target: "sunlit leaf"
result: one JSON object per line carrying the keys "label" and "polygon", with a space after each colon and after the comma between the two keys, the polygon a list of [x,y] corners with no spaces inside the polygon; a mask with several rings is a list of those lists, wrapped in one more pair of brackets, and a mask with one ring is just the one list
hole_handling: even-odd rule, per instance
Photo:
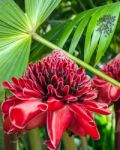
{"label": "sunlit leaf", "polygon": [[[95,65],[97,65],[102,57],[105,53],[109,45],[114,34],[115,30],[117,24],[120,11],[120,2],[116,2],[118,3],[113,3],[96,8],[85,11],[76,16],[73,20],[69,22],[69,23],[64,30],[63,34],[59,37],[59,41],[57,43],[60,47],[64,47],[66,43],[67,47],[68,45],[67,40],[70,43],[69,52],[73,54],[75,52],[75,48],[79,45],[79,41],[84,37],[84,39],[82,45],[84,45],[84,61],[88,63],[90,63],[91,60],[94,55],[95,61]],[[111,23],[109,23],[110,20],[114,21]],[[97,55],[94,54],[97,53]],[[109,29],[104,29],[107,28]],[[107,32],[107,37],[106,35]],[[100,22],[101,20],[101,24]],[[73,34],[73,38],[72,36]]]}
{"label": "sunlit leaf", "polygon": [[5,98],[5,90],[1,84],[0,85],[0,101],[4,100]]}
{"label": "sunlit leaf", "polygon": [[51,13],[61,1],[62,0],[25,0],[25,4],[26,12],[31,22],[32,26],[32,30],[34,30],[35,31],[37,27],[45,21],[45,20]]}
{"label": "sunlit leaf", "polygon": [[30,45],[31,41],[31,37],[28,36],[28,38],[22,38],[16,41],[16,37],[11,43],[6,46],[5,44],[5,46],[1,46],[0,49],[0,82],[4,80],[8,80],[12,77],[14,76],[19,77],[22,75],[27,66],[29,57]]}
{"label": "sunlit leaf", "polygon": [[13,0],[1,0],[0,3],[0,82],[4,80],[10,80],[11,77],[16,76],[21,76],[26,68],[28,63],[30,48],[31,38],[29,34],[27,34],[27,28],[28,24],[26,17],[24,13],[17,5]]}
{"label": "sunlit leaf", "polygon": [[3,32],[3,35],[7,34],[5,35],[7,36],[13,34],[17,34],[21,32],[26,32],[26,31],[28,27],[28,20],[25,14],[24,13],[19,7],[13,0],[0,0],[0,38]]}
{"label": "sunlit leaf", "polygon": [[22,75],[26,68],[28,64],[30,49],[31,44],[32,34],[37,28],[50,14],[60,2],[62,0],[51,0],[47,1],[43,0],[25,0],[25,10],[26,10],[25,14],[13,0],[0,0],[0,83],[4,80],[9,80],[14,76],[18,77]]}
{"label": "sunlit leaf", "polygon": [[97,20],[105,13],[107,8],[102,8],[104,9],[101,9],[94,11],[93,15],[92,13],[91,19],[89,23],[87,28],[85,41],[84,52],[84,59],[88,64],[94,51],[97,45],[98,41],[100,37],[99,31],[98,33],[96,30]]}
{"label": "sunlit leaf", "polygon": [[85,17],[81,20],[76,30],[72,39],[72,40],[69,50],[70,53],[73,53],[78,44],[79,41],[85,28],[86,27],[91,15],[90,13],[86,13]]}
{"label": "sunlit leaf", "polygon": [[83,12],[83,13],[80,14],[76,17],[70,22],[69,23],[66,27],[66,28],[61,36],[58,41],[57,44],[58,45],[62,48],[65,44],[68,38],[72,32],[75,27],[76,24],[80,22],[83,17],[87,15]]}
{"label": "sunlit leaf", "polygon": [[[120,12],[120,6],[115,5],[117,6],[115,7],[110,7],[109,10],[109,17],[111,17],[108,21],[112,24],[110,25],[109,23],[110,28],[106,29],[108,32],[109,33],[102,32],[100,40],[98,46],[96,59],[95,64],[99,64],[97,63],[99,62],[101,58],[104,54],[109,45],[112,38],[114,34],[115,30],[118,20]],[[119,10],[118,8],[119,6]]]}

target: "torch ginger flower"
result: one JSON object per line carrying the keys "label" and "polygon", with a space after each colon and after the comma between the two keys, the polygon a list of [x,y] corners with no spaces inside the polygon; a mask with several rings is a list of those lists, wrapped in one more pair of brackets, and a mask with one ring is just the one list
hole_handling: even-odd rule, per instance
{"label": "torch ginger flower", "polygon": [[[109,104],[113,104],[111,103],[118,101],[116,100],[120,99],[120,88],[114,85],[112,85],[112,84],[97,76],[96,75],[93,79],[93,86],[98,90],[99,96],[99,100],[105,102]],[[120,81],[120,54],[118,55],[104,66],[101,70],[103,72],[112,78],[117,79],[115,80]]]}
{"label": "torch ginger flower", "polygon": [[12,92],[13,96],[9,97],[4,103],[3,101],[2,110],[4,114],[4,126],[3,124],[4,129],[8,134],[13,133],[17,133],[37,127],[47,126],[47,129],[49,138],[46,142],[48,149],[52,150],[56,149],[59,143],[64,131],[68,129],[73,133],[81,136],[85,136],[89,133],[93,139],[98,140],[100,136],[93,118],[91,112],[96,112],[96,113],[108,115],[110,112],[107,108],[107,104],[104,104],[93,101],[97,96],[97,92],[92,88],[90,79],[85,73],[84,69],[79,67],[72,61],[63,54],[60,50],[56,50],[56,51],[44,58],[39,62],[35,64],[30,64],[25,74],[22,78],[12,78],[12,83],[4,82],[3,81],[3,85]]}

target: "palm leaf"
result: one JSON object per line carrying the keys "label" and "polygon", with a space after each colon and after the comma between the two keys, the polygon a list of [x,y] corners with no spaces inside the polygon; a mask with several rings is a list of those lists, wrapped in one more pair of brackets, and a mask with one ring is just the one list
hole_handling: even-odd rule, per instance
{"label": "palm leaf", "polygon": [[28,24],[27,20],[26,22],[27,18],[24,13],[13,0],[0,0],[0,37],[1,35],[2,30],[6,31],[4,30],[7,28],[6,32],[10,33],[8,34],[13,34],[13,30],[15,33],[26,32]]}
{"label": "palm leaf", "polygon": [[5,46],[1,46],[0,49],[0,83],[3,80],[8,80],[12,77],[14,76],[18,77],[22,75],[27,66],[28,61],[29,57],[30,45],[31,41],[31,37],[26,38],[26,37],[22,39],[16,41],[16,37],[11,43],[6,46],[5,44]]}
{"label": "palm leaf", "polygon": [[12,76],[20,77],[23,73],[26,68],[28,63],[30,50],[31,44],[32,34],[37,28],[50,14],[60,2],[62,0],[51,0],[47,1],[43,0],[26,0],[25,3],[26,13],[23,12],[13,0],[0,0],[0,83],[4,80],[10,80]]}
{"label": "palm leaf", "polygon": [[42,24],[45,20],[51,13],[61,1],[62,0],[25,0],[25,4],[26,12],[31,22],[32,26],[32,31],[33,29],[36,30],[38,26]]}
{"label": "palm leaf", "polygon": [[10,80],[11,77],[16,76],[21,76],[26,68],[28,63],[30,47],[31,39],[30,35],[26,34],[27,30],[27,26],[28,26],[26,21],[27,19],[25,15],[22,11],[16,4],[14,1],[6,0],[1,0],[0,3],[0,82],[4,80]]}
{"label": "palm leaf", "polygon": [[[106,51],[110,43],[115,31],[116,26],[118,21],[120,10],[120,2],[116,2],[118,3],[114,3],[96,8],[89,10],[83,12],[75,17],[68,25],[64,30],[63,34],[59,37],[59,41],[57,41],[58,46],[63,47],[66,43],[69,38],[70,36],[71,38],[71,32],[73,36],[71,41],[70,43],[69,52],[72,53],[74,52],[80,40],[83,36],[83,34],[85,38],[84,47],[84,58],[85,62],[89,63],[94,55],[95,59],[95,65],[99,63],[100,60]],[[96,57],[94,54],[95,54],[96,51]]]}
{"label": "palm leaf", "polygon": [[114,26],[112,27],[112,31],[108,37],[106,37],[102,32],[101,36],[98,46],[96,60],[96,62],[95,60],[96,64],[101,60],[99,59],[103,56],[101,55],[104,54],[106,49],[107,49],[112,38],[114,34],[118,20],[120,11],[120,6],[115,5],[117,6],[113,7],[110,7],[109,9],[109,13],[111,16],[115,16],[116,18],[114,22]]}

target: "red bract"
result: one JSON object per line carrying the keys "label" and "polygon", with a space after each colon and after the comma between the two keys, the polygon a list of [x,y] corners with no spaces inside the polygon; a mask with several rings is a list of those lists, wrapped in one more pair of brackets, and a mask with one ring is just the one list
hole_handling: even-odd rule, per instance
{"label": "red bract", "polygon": [[[100,100],[109,104],[110,104],[118,100],[119,98],[120,100],[120,88],[115,86],[101,78],[97,76],[95,76],[93,80],[93,84],[95,88],[97,88],[99,95],[99,100]],[[119,81],[120,81],[120,54],[117,56],[102,68],[101,71],[108,75],[109,76]]]}
{"label": "red bract", "polygon": [[4,130],[8,133],[21,132],[24,130],[31,129],[36,127],[47,126],[48,136],[49,134],[49,140],[45,141],[47,145],[50,150],[55,150],[57,147],[64,131],[68,129],[73,133],[77,134],[81,136],[86,136],[84,135],[89,134],[95,139],[99,139],[99,134],[96,125],[92,116],[90,112],[94,112],[107,115],[111,112],[107,109],[107,105],[99,103],[93,101],[97,96],[96,92],[91,86],[91,82],[88,77],[85,73],[84,69],[78,67],[74,62],[70,60],[59,50],[58,50],[53,53],[49,55],[36,64],[30,64],[25,74],[22,78],[16,79],[18,78],[13,78],[11,83],[5,82],[2,84],[14,94],[4,102],[2,106],[2,110],[4,114]]}

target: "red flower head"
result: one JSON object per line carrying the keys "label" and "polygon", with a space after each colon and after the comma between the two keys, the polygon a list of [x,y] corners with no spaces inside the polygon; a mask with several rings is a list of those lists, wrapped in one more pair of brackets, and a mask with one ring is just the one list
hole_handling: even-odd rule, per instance
{"label": "red flower head", "polygon": [[[117,101],[120,97],[120,88],[115,86],[101,78],[97,76],[95,76],[93,80],[93,85],[98,89],[99,93],[99,100],[100,100],[109,104],[111,104],[113,102]],[[109,76],[119,81],[120,81],[120,53],[119,55],[105,65],[101,71],[108,75]]]}
{"label": "red flower head", "polygon": [[84,69],[78,68],[76,64],[72,61],[67,58],[59,49],[46,57],[36,64],[30,64],[25,74],[22,78],[16,79],[18,78],[13,78],[11,83],[5,82],[2,84],[14,94],[4,102],[2,106],[2,110],[4,114],[4,130],[8,133],[20,132],[24,130],[31,129],[36,127],[40,127],[46,125],[49,137],[49,140],[45,142],[50,150],[54,150],[58,145],[62,136],[63,132],[68,129],[73,133],[83,136],[89,134],[95,139],[99,139],[99,134],[96,125],[92,116],[90,112],[94,112],[107,115],[111,112],[107,109],[107,105],[99,103],[93,101],[97,96],[96,92],[91,86],[91,82],[88,77],[85,73]]}

